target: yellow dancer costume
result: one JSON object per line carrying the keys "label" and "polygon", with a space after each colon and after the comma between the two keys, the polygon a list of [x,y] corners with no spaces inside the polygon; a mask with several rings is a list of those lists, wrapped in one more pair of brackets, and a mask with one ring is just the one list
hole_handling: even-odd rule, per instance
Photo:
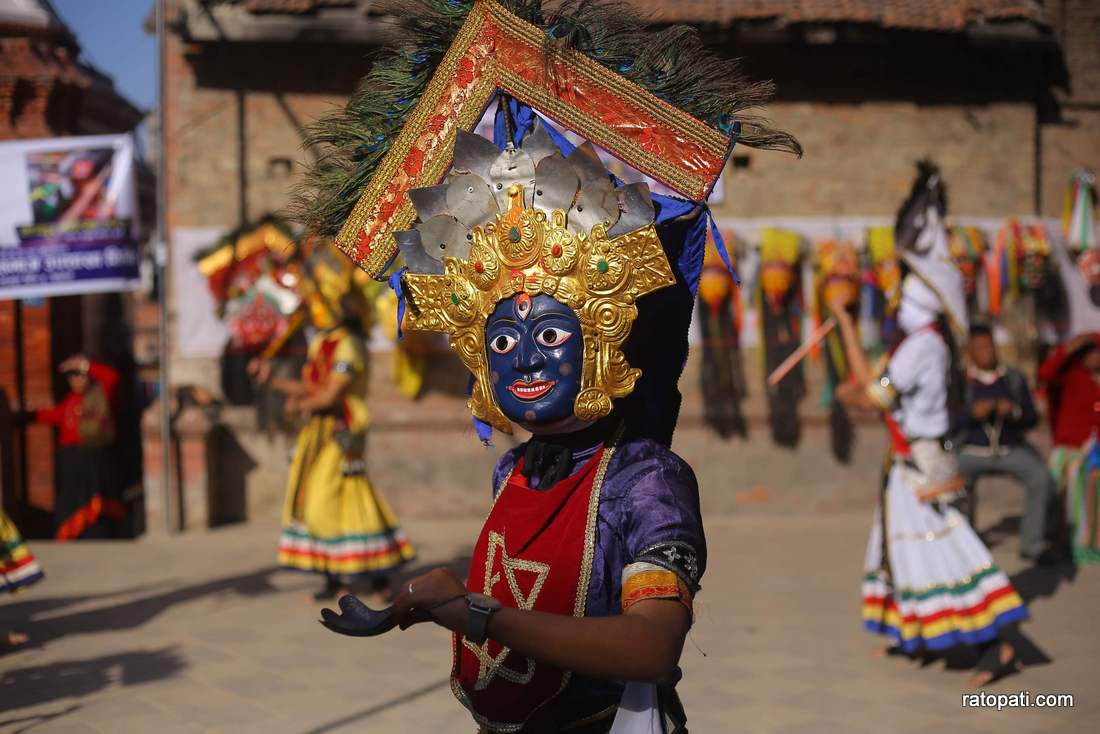
{"label": "yellow dancer costume", "polygon": [[353,285],[348,261],[330,248],[312,261],[306,296],[314,325],[322,330],[311,341],[302,382],[306,399],[330,389],[333,379],[347,382],[339,397],[325,409],[312,411],[299,435],[290,474],[278,559],[282,567],[327,574],[328,578],[385,574],[414,557],[414,552],[387,503],[374,490],[365,472],[366,431],[370,420],[367,406],[368,356],[361,326],[365,303],[362,292]]}

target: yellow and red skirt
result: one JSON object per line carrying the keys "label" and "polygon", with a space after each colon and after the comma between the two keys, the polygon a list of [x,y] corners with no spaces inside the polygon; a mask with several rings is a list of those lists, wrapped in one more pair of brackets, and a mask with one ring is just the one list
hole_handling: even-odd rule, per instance
{"label": "yellow and red skirt", "polygon": [[363,459],[346,448],[346,441],[338,440],[336,418],[317,416],[312,418],[300,433],[291,470],[278,555],[279,565],[285,568],[349,577],[385,574],[413,559],[415,552],[385,500],[375,491],[366,475]]}

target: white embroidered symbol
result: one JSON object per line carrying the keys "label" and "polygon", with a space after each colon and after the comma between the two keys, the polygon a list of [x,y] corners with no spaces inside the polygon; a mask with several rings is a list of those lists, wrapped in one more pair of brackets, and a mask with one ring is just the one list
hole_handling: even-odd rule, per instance
{"label": "white embroidered symbol", "polygon": [[[494,587],[501,581],[500,571],[496,569],[496,559],[499,550],[500,566],[512,595],[519,609],[531,610],[534,606],[550,571],[550,564],[509,557],[505,548],[504,534],[490,531],[488,537],[483,594],[492,596]],[[510,682],[523,686],[534,678],[535,664],[534,659],[526,658],[526,671],[522,672],[507,667],[503,663],[512,650],[503,646],[496,656],[490,655],[487,642],[477,645],[463,638],[463,645],[475,655],[479,662],[478,678],[475,684],[475,690],[485,690],[497,675]],[[535,574],[535,579],[528,593],[524,594],[517,577],[517,571],[524,571]]]}

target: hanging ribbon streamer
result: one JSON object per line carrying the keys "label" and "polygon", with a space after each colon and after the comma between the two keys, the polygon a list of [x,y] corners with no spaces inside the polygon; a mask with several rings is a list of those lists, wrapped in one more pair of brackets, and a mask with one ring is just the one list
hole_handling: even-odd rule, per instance
{"label": "hanging ribbon streamer", "polygon": [[406,301],[403,289],[403,284],[402,277],[408,269],[407,267],[401,267],[389,276],[388,285],[393,291],[397,299],[397,334],[398,340],[403,339],[402,324],[406,306]]}
{"label": "hanging ribbon streamer", "polygon": [[741,280],[730,260],[729,256],[723,236],[717,224],[710,207],[705,205],[704,208],[713,242],[723,262],[738,288],[741,286]]}

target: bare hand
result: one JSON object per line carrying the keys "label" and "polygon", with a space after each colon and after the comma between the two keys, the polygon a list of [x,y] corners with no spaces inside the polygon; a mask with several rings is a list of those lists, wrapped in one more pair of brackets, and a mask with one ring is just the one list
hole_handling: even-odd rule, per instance
{"label": "bare hand", "polygon": [[393,614],[402,630],[420,622],[433,621],[453,631],[461,631],[465,626],[467,612],[465,602],[461,599],[467,591],[464,585],[453,572],[445,568],[435,568],[427,573],[417,577],[406,583],[393,602]]}
{"label": "bare hand", "polygon": [[974,418],[978,420],[984,420],[990,416],[996,406],[995,402],[989,398],[975,401],[972,405],[971,412]]}
{"label": "bare hand", "polygon": [[849,303],[847,299],[842,294],[837,294],[826,304],[829,309],[831,314],[839,320],[850,320],[851,317],[848,311]]}
{"label": "bare hand", "polygon": [[271,375],[271,364],[269,360],[257,357],[250,360],[247,366],[247,372],[256,382],[262,385],[267,383]]}
{"label": "bare hand", "polygon": [[1002,418],[1010,417],[1015,411],[1015,406],[1009,399],[999,399],[996,404],[996,411],[998,416]]}

